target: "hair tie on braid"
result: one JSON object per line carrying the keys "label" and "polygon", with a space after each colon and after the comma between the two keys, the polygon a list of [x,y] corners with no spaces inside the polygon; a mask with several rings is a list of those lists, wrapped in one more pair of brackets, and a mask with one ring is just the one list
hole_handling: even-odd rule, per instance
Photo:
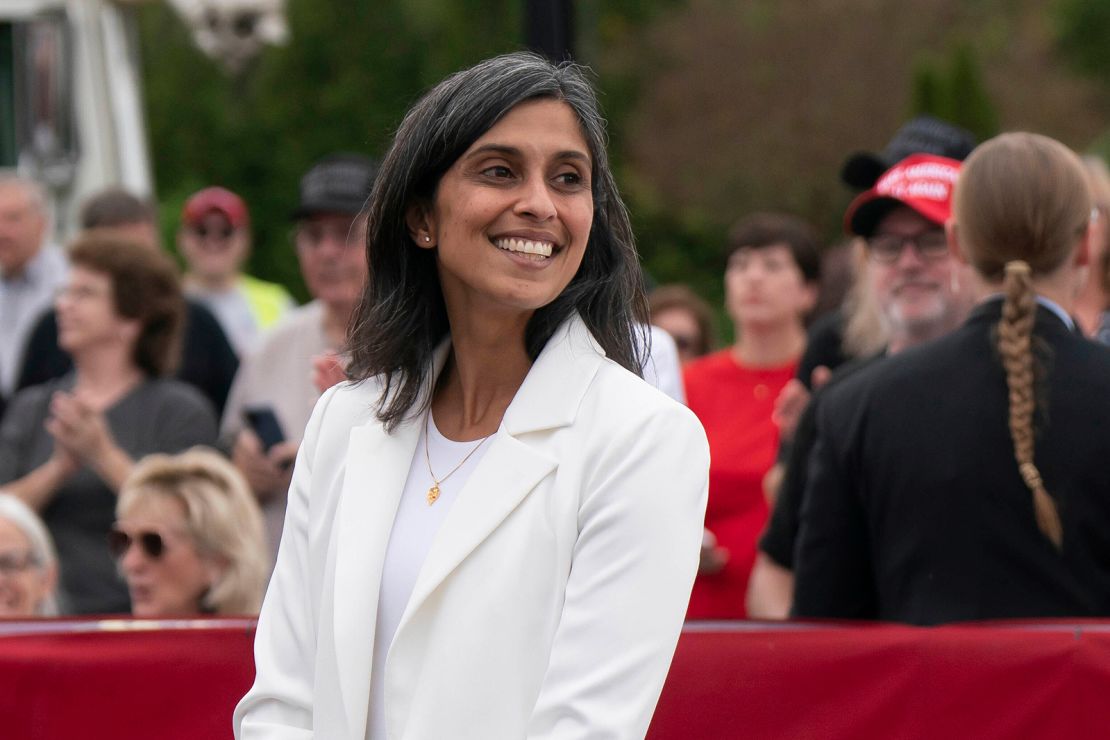
{"label": "hair tie on braid", "polygon": [[1022,276],[1026,276],[1031,275],[1031,267],[1025,260],[1013,260],[1006,263],[1004,269],[1007,274],[1012,274]]}

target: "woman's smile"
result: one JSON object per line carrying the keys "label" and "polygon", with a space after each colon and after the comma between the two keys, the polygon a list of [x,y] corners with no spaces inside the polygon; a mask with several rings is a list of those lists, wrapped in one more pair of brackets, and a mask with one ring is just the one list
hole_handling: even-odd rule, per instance
{"label": "woman's smile", "polygon": [[416,238],[417,245],[436,248],[440,280],[449,311],[486,304],[528,313],[555,300],[575,276],[583,258],[593,221],[592,160],[576,114],[567,103],[550,98],[520,103],[473,144],[442,177],[431,208],[426,209],[416,230],[430,238]]}

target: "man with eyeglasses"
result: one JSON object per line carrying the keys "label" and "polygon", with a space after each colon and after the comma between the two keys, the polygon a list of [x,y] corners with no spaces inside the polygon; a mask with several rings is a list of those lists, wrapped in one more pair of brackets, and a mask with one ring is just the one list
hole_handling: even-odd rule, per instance
{"label": "man with eyeglasses", "polygon": [[882,358],[939,337],[958,327],[974,301],[963,274],[965,269],[949,253],[944,226],[951,213],[951,199],[961,162],[938,156],[919,154],[907,157],[892,167],[868,190],[857,197],[848,208],[844,225],[848,232],[863,239],[867,262],[865,270],[856,279],[867,280],[888,333],[887,347],[878,355],[845,364],[813,397],[798,422],[771,518],[762,539],[748,594],[748,613],[763,618],[785,618],[791,608],[793,587],[793,563],[809,455],[816,442],[816,413],[827,388]]}
{"label": "man with eyeglasses", "polygon": [[203,303],[218,319],[238,355],[242,356],[254,347],[264,330],[275,324],[293,305],[292,299],[283,286],[258,279],[242,272],[251,249],[250,217],[246,204],[237,194],[221,187],[207,187],[193,194],[184,205],[177,238],[179,249],[186,261],[185,288],[187,294]]}
{"label": "man with eyeglasses", "polygon": [[243,472],[262,505],[273,555],[280,539],[292,463],[315,402],[327,386],[344,378],[339,350],[344,346],[347,326],[361,296],[367,274],[365,217],[360,216],[378,168],[372,160],[356,154],[333,154],[315,163],[301,179],[299,204],[293,215],[292,239],[304,280],[313,301],[292,311],[261,340],[256,350],[246,356],[236,377],[222,421],[221,436],[231,448],[233,462]]}

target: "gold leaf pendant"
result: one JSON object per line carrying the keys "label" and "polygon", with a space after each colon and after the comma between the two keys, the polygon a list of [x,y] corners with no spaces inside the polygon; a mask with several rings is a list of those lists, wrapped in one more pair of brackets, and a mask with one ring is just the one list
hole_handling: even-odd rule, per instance
{"label": "gold leaf pendant", "polygon": [[427,504],[430,506],[435,503],[438,499],[440,495],[440,489],[438,485],[433,485],[428,491],[426,495]]}

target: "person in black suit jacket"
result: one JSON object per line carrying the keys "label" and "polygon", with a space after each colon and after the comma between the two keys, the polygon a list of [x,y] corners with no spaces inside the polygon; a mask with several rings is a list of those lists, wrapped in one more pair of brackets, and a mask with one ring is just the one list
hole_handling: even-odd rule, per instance
{"label": "person in black suit jacket", "polygon": [[957,185],[948,241],[955,255],[972,265],[983,301],[963,327],[942,339],[909,350],[862,371],[828,391],[817,417],[819,441],[811,457],[796,556],[795,616],[873,618],[924,624],[983,618],[1110,615],[1110,457],[1110,351],[1078,336],[1068,313],[1086,263],[1091,201],[1078,158],[1058,142],[1032,134],[1005,134],[981,146],[965,164]]}
{"label": "person in black suit jacket", "polygon": [[943,226],[951,216],[951,196],[961,163],[956,159],[917,153],[895,164],[869,190],[855,198],[846,213],[845,230],[857,237],[858,281],[854,289],[859,299],[848,319],[848,325],[882,322],[885,347],[837,367],[823,386],[815,391],[798,420],[791,442],[780,447],[780,461],[785,461],[770,520],[762,536],[747,595],[748,615],[768,619],[784,619],[789,615],[794,591],[793,560],[809,456],[816,441],[816,412],[827,389],[881,358],[940,337],[958,327],[966,318],[972,302],[964,265],[950,255]]}

